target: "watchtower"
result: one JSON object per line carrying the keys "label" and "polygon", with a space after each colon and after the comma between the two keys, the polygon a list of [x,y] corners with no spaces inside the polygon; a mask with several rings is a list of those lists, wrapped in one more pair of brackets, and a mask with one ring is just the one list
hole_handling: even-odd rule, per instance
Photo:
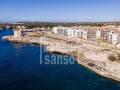
{"label": "watchtower", "polygon": [[26,28],[23,26],[17,26],[15,30],[14,31],[14,37],[18,38],[21,37],[22,37],[22,31]]}

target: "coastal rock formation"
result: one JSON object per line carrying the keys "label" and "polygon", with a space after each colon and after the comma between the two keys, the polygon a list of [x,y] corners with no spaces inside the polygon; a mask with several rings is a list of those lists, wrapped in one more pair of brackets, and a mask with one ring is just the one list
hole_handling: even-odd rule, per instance
{"label": "coastal rock formation", "polygon": [[110,78],[114,79],[115,80],[120,81],[120,57],[118,51],[119,53],[119,50],[107,49],[109,48],[94,45],[86,43],[79,42],[82,44],[69,43],[65,40],[61,39],[59,41],[58,37],[57,39],[50,37],[44,36],[46,37],[22,37],[16,38],[12,36],[6,36],[4,37],[3,38],[3,39],[15,42],[32,43],[36,43],[42,45],[46,45],[48,51],[51,52],[57,52],[74,56],[78,62],[79,63],[84,66],[99,74],[100,75]]}

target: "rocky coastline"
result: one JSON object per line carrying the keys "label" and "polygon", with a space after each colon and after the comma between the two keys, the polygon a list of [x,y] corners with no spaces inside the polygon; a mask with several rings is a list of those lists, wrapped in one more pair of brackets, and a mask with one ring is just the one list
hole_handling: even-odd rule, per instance
{"label": "rocky coastline", "polygon": [[[74,56],[79,64],[80,64],[88,68],[98,74],[105,77],[118,81],[120,81],[120,63],[118,53],[120,51],[114,51],[106,49],[105,47],[97,46],[85,43],[81,43],[77,44],[77,40],[74,41],[76,42],[67,41],[67,39],[59,38],[59,36],[55,38],[52,37],[51,38],[49,34],[48,36],[40,37],[28,37],[30,36],[21,37],[17,38],[13,36],[4,36],[3,39],[6,40],[11,41],[15,43],[31,43],[35,44],[44,45],[46,46],[48,51],[52,53],[58,52],[59,53],[70,55]],[[114,55],[113,59],[117,59],[115,61],[109,60],[109,56],[113,56]]]}

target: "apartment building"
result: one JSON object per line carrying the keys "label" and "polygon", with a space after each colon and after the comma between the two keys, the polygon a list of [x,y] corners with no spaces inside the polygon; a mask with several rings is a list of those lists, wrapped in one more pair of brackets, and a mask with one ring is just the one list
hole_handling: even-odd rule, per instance
{"label": "apartment building", "polygon": [[120,43],[120,31],[112,31],[112,30],[108,32],[108,40],[107,38],[108,42],[108,43],[112,43],[115,44]]}
{"label": "apartment building", "polygon": [[69,37],[72,38],[70,37],[74,38],[78,38],[92,40],[101,39],[106,41],[106,43],[115,44],[119,43],[120,41],[120,31],[115,29],[105,28],[100,28],[96,27],[98,28],[94,27],[95,28],[89,27],[63,27],[59,26],[61,27],[54,27],[53,29],[53,33]]}
{"label": "apartment building", "polygon": [[87,39],[87,31],[79,28],[69,27],[54,27],[53,29],[53,33],[56,34],[63,35],[69,37],[78,38],[82,38]]}

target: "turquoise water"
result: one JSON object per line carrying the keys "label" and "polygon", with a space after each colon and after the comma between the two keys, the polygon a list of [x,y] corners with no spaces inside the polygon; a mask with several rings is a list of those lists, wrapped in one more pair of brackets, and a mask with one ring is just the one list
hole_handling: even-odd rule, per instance
{"label": "turquoise water", "polygon": [[110,79],[104,78],[98,75],[97,75],[91,71],[76,63],[72,65],[68,64],[68,65],[59,64],[61,65],[50,65],[40,64],[40,57],[43,62],[44,60],[44,56],[47,55],[51,55],[50,53],[46,52],[42,52],[42,55],[40,55],[40,50],[43,49],[43,46],[40,46],[28,44],[14,44],[8,41],[5,41],[1,39],[2,36],[7,35],[13,34],[13,32],[9,30],[5,30],[7,31],[0,31],[0,90],[120,90],[120,83],[114,81]]}

